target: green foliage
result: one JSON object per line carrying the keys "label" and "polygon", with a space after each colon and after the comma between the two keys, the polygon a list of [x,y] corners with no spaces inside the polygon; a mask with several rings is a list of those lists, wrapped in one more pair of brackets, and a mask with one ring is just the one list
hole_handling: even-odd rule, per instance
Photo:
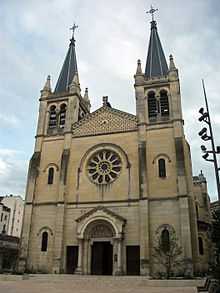
{"label": "green foliage", "polygon": [[212,239],[215,244],[216,254],[216,261],[212,269],[214,278],[220,281],[220,209],[218,209],[214,212],[213,213],[212,231]]}
{"label": "green foliage", "polygon": [[220,252],[220,209],[216,210],[213,214],[213,224],[212,222],[213,228],[212,235],[212,239],[216,246],[216,248],[219,254]]}

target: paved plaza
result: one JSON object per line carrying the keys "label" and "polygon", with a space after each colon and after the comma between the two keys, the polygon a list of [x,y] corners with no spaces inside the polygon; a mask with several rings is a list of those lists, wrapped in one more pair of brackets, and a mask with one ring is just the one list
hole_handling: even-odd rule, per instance
{"label": "paved plaza", "polygon": [[192,293],[197,292],[196,285],[201,285],[203,281],[153,281],[140,277],[119,277],[75,276],[46,276],[33,276],[26,280],[22,280],[22,277],[14,278],[5,278],[0,281],[0,293],[72,293],[123,293],[127,292],[138,293]]}

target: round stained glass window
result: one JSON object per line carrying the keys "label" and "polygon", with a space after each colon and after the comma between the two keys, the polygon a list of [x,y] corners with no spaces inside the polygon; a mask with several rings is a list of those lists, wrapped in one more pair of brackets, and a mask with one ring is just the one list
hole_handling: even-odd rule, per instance
{"label": "round stained glass window", "polygon": [[88,175],[91,181],[96,184],[101,184],[106,185],[112,183],[119,175],[122,167],[122,163],[120,158],[118,154],[115,152],[111,150],[102,150],[92,155],[88,162],[87,171],[88,171]]}

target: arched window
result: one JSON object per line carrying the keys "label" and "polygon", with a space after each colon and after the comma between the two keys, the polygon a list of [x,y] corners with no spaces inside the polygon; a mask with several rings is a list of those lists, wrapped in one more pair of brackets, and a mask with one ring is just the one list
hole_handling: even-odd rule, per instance
{"label": "arched window", "polygon": [[6,224],[3,225],[2,234],[6,234]]}
{"label": "arched window", "polygon": [[199,251],[200,255],[204,255],[204,250],[203,241],[201,237],[198,238],[199,246]]}
{"label": "arched window", "polygon": [[56,128],[57,124],[57,120],[56,107],[55,105],[54,105],[50,107],[49,118],[49,128]]}
{"label": "arched window", "polygon": [[166,229],[164,229],[161,233],[161,248],[164,253],[166,253],[170,251],[170,238],[169,231]]}
{"label": "arched window", "polygon": [[47,232],[43,232],[42,235],[41,247],[41,251],[42,251],[46,252],[48,247],[48,233]]}
{"label": "arched window", "polygon": [[59,121],[59,126],[60,128],[64,128],[66,119],[66,104],[62,104],[60,108]]}
{"label": "arched window", "polygon": [[155,97],[155,93],[153,92],[149,92],[148,95],[148,112],[149,118],[153,118],[157,116],[157,102]]}
{"label": "arched window", "polygon": [[48,184],[53,184],[54,176],[54,168],[52,167],[50,167],[48,171]]}
{"label": "arched window", "polygon": [[164,90],[163,89],[160,93],[160,108],[161,116],[169,116],[169,104],[167,92]]}
{"label": "arched window", "polygon": [[159,175],[160,178],[165,178],[166,176],[166,164],[164,159],[159,159],[158,163]]}

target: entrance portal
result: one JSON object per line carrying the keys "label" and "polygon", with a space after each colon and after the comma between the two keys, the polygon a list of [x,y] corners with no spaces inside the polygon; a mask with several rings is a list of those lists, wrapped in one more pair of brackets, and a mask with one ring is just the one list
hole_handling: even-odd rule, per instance
{"label": "entrance portal", "polygon": [[91,274],[94,275],[112,275],[113,263],[113,248],[110,242],[94,242],[92,246],[92,250],[91,269]]}

